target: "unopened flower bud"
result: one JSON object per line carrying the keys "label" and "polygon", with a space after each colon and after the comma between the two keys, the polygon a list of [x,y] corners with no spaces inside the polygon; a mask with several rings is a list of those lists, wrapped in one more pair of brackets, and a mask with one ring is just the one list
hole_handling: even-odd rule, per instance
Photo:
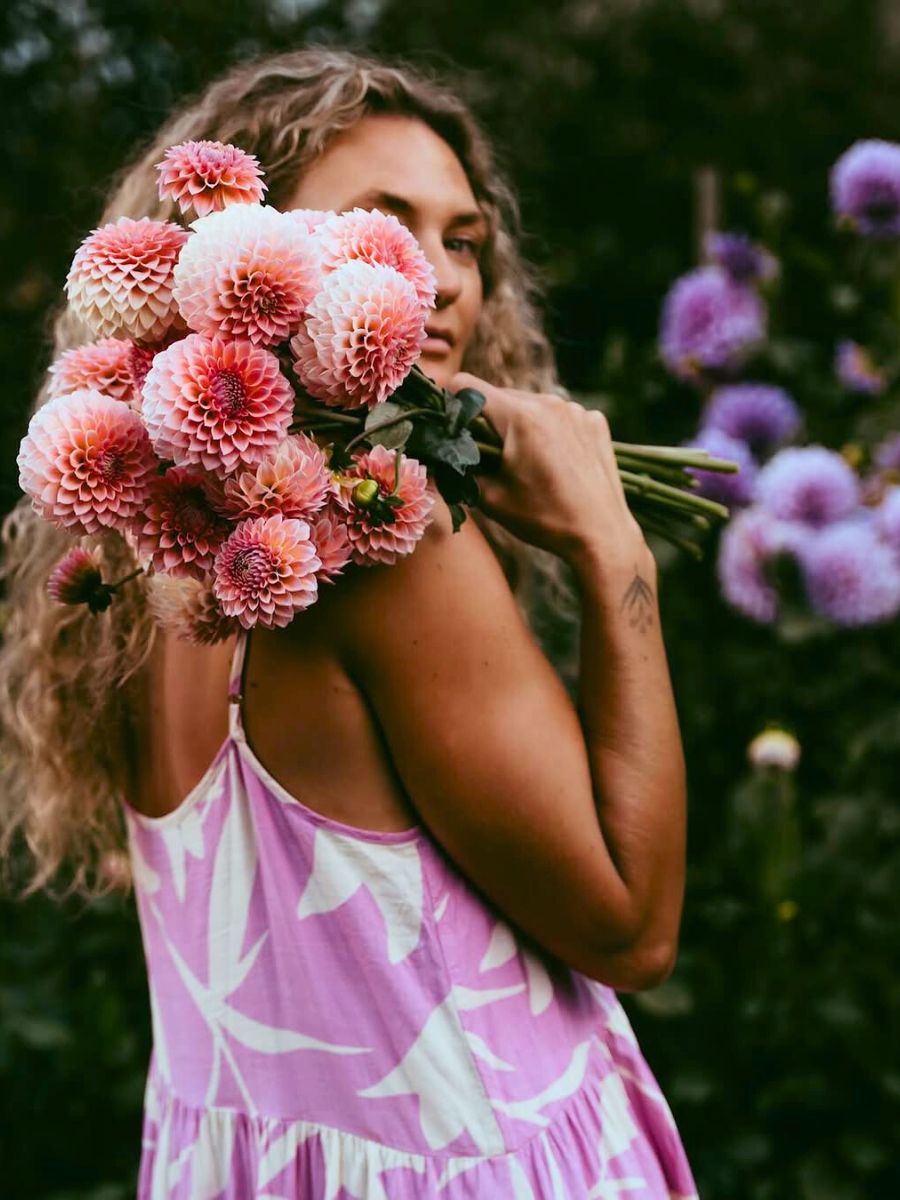
{"label": "unopened flower bud", "polygon": [[377,497],[379,493],[379,487],[377,482],[372,479],[364,479],[354,486],[352,493],[353,502],[359,507],[366,508],[370,506]]}
{"label": "unopened flower bud", "polygon": [[786,771],[794,771],[800,756],[800,745],[796,738],[784,729],[771,727],[764,730],[751,741],[747,751],[749,760],[754,767],[759,768],[773,767]]}

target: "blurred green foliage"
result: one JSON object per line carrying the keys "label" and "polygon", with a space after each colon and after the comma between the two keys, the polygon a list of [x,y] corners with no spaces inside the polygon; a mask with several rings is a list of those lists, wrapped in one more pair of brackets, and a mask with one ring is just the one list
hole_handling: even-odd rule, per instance
{"label": "blurred green foliage", "polygon": [[[668,380],[654,360],[659,301],[672,279],[696,260],[692,181],[697,168],[713,164],[725,183],[724,225],[761,233],[788,264],[765,373],[789,385],[808,416],[810,438],[837,447],[868,418],[830,384],[830,348],[871,299],[835,275],[827,212],[827,168],[859,136],[900,137],[900,51],[894,5],[867,0],[584,0],[568,3],[368,0],[188,0],[177,7],[138,0],[9,0],[0,12],[0,87],[6,167],[0,187],[0,233],[6,277],[0,338],[7,407],[0,437],[0,502],[8,508],[18,495],[14,463],[36,380],[47,364],[46,325],[75,246],[96,221],[111,175],[137,141],[150,133],[175,100],[239,57],[317,40],[424,57],[453,71],[496,138],[522,200],[526,253],[539,265],[548,288],[546,317],[568,386],[605,410],[621,440],[677,442],[695,431],[699,397]],[[897,626],[785,640],[734,615],[717,595],[712,550],[704,565],[661,553],[661,605],[689,772],[689,871],[679,963],[665,986],[623,1000],[679,1124],[704,1200],[853,1200],[898,1194],[900,1127],[900,978],[895,910],[900,887],[900,658]],[[134,905],[106,898],[86,911],[39,896],[23,904],[0,900],[0,1160],[5,1194],[44,1200],[114,1200],[134,1194],[150,1021]],[[750,772],[745,746],[770,718],[780,720],[797,735],[804,752],[794,777],[780,782]],[[573,631],[546,629],[550,653],[570,657]]]}

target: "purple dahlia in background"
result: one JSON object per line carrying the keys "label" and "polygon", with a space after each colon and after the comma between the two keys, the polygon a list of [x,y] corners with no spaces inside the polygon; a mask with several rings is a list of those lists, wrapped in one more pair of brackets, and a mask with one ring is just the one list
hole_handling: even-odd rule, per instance
{"label": "purple dahlia in background", "polygon": [[896,554],[900,557],[900,486],[891,486],[885,493],[879,505],[871,510],[872,524],[879,537],[893,549]]}
{"label": "purple dahlia in background", "polygon": [[705,449],[714,457],[728,459],[738,463],[739,471],[735,473],[723,473],[694,468],[684,468],[700,482],[699,493],[727,505],[742,506],[750,503],[753,498],[758,467],[746,443],[737,439],[718,429],[704,427],[691,439],[684,441],[681,445]]}
{"label": "purple dahlia in background", "polygon": [[885,470],[900,469],[900,432],[888,434],[875,448],[873,454],[873,460],[880,469]]}
{"label": "purple dahlia in background", "polygon": [[779,269],[778,260],[764,248],[753,242],[747,234],[730,232],[709,232],[704,239],[704,254],[712,262],[723,268],[733,281],[740,284],[755,284],[765,282],[775,277]]}
{"label": "purple dahlia in background", "polygon": [[890,547],[879,538],[871,520],[852,518],[834,524],[814,534],[803,548],[800,556],[809,602],[817,612],[844,626],[866,625],[889,619],[900,611],[900,563]]}
{"label": "purple dahlia in background", "polygon": [[759,383],[741,383],[720,387],[709,397],[702,418],[703,428],[714,428],[746,443],[756,455],[762,455],[793,437],[800,428],[802,417],[799,408],[787,392],[777,386]]}
{"label": "purple dahlia in background", "polygon": [[886,388],[886,378],[883,371],[876,367],[868,351],[861,345],[850,340],[843,340],[838,343],[835,360],[835,371],[840,382],[850,391],[872,395],[880,394]]}
{"label": "purple dahlia in background", "polygon": [[663,303],[659,340],[660,354],[669,370],[679,378],[694,382],[706,375],[729,374],[742,365],[751,350],[765,337],[767,322],[766,307],[753,290],[733,282],[723,268],[712,265],[699,268],[678,278],[669,290]]}
{"label": "purple dahlia in background", "polygon": [[855,142],[836,162],[830,172],[830,186],[833,211],[840,221],[866,237],[892,237],[900,233],[900,145],[880,139],[868,139]]}
{"label": "purple dahlia in background", "polygon": [[753,506],[740,511],[724,528],[720,541],[716,572],[724,597],[740,612],[759,623],[771,624],[778,616],[779,596],[772,579],[772,569],[778,556],[783,554],[798,559],[806,540],[811,536],[809,530],[798,523],[781,521],[763,509]]}
{"label": "purple dahlia in background", "polygon": [[858,507],[861,501],[859,478],[839,453],[817,445],[781,449],[760,471],[757,481],[757,498],[761,505],[774,516],[786,521],[799,521],[814,527],[822,527],[846,517]]}

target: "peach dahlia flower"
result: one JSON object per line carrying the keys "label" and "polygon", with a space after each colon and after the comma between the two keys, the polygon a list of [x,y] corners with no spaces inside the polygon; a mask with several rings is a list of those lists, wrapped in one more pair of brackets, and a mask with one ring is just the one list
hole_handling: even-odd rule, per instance
{"label": "peach dahlia flower", "polygon": [[[430,522],[435,496],[430,487],[425,466],[414,459],[402,455],[397,493],[403,503],[391,510],[392,521],[385,521],[378,511],[378,502],[393,492],[395,475],[395,453],[380,444],[370,450],[354,456],[354,467],[343,473],[348,482],[341,485],[336,503],[344,510],[353,561],[361,566],[376,563],[394,564],[398,558],[412,552]],[[360,507],[353,499],[354,481],[372,479],[378,486],[378,496],[374,505]]]}
{"label": "peach dahlia flower", "polygon": [[299,222],[273,208],[240,203],[192,222],[193,233],[181,256],[175,274],[174,292],[182,315],[190,328],[200,333],[247,339],[258,345],[270,346],[287,339],[299,327],[305,308],[317,290],[320,279],[319,253],[316,243]]}
{"label": "peach dahlia flower", "polygon": [[292,417],[294,394],[274,354],[249,342],[194,334],[176,342],[156,355],[143,384],[142,414],[158,456],[182,465],[198,464],[223,476],[242,465],[256,463],[283,441]]}
{"label": "peach dahlia flower", "polygon": [[85,238],[76,252],[66,279],[66,294],[76,315],[99,337],[118,335],[149,341],[159,340],[173,327],[182,325],[173,291],[175,265],[190,234],[174,223],[155,221],[145,217],[135,220],[124,216],[95,230]]}
{"label": "peach dahlia flower", "polygon": [[295,372],[307,392],[327,405],[352,409],[375,406],[394,392],[406,378],[418,358],[425,338],[426,309],[420,303],[414,285],[395,269],[355,260],[344,264],[326,276],[322,288],[309,305],[305,323],[291,341]]}
{"label": "peach dahlia flower", "polygon": [[150,482],[159,465],[146,430],[138,414],[119,401],[88,388],[46,401],[32,417],[17,456],[20,485],[44,520],[78,533],[95,533],[105,528],[123,529],[144,506]]}
{"label": "peach dahlia flower", "polygon": [[167,148],[162,161],[155,166],[160,173],[158,185],[160,199],[172,199],[183,213],[193,209],[199,217],[237,203],[260,203],[267,189],[256,157],[233,145],[207,140],[184,142]]}
{"label": "peach dahlia flower", "polygon": [[225,615],[236,618],[246,628],[287,626],[297,612],[314,604],[318,596],[316,573],[322,565],[310,536],[310,524],[297,518],[286,518],[277,513],[269,516],[242,521],[218,551],[214,567],[214,593]]}

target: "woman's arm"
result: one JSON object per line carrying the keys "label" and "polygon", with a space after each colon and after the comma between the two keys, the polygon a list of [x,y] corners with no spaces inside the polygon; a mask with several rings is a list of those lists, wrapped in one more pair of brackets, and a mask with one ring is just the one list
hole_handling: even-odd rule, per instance
{"label": "woman's arm", "polygon": [[[595,794],[584,733],[568,693],[523,619],[495,555],[476,523],[470,520],[454,535],[447,506],[438,498],[434,519],[413,554],[393,565],[354,570],[323,598],[329,616],[326,631],[350,676],[368,700],[408,796],[426,826],[468,879],[522,930],[568,966],[625,992],[653,986],[669,971],[674,945],[660,946],[656,920],[641,924],[637,915],[652,908],[645,881],[657,852],[652,844],[625,841],[632,884],[619,873],[598,818],[610,798]],[[612,807],[619,815],[647,802],[647,784],[620,774]],[[590,689],[600,689],[604,666],[593,653],[589,667]]]}
{"label": "woman's arm", "polygon": [[631,899],[634,939],[642,946],[650,976],[666,977],[674,965],[683,899],[685,869],[686,769],[659,615],[656,562],[650,551],[615,562],[597,541],[588,540],[568,557],[581,595],[582,614],[578,708],[587,746],[599,822],[611,856]]}

